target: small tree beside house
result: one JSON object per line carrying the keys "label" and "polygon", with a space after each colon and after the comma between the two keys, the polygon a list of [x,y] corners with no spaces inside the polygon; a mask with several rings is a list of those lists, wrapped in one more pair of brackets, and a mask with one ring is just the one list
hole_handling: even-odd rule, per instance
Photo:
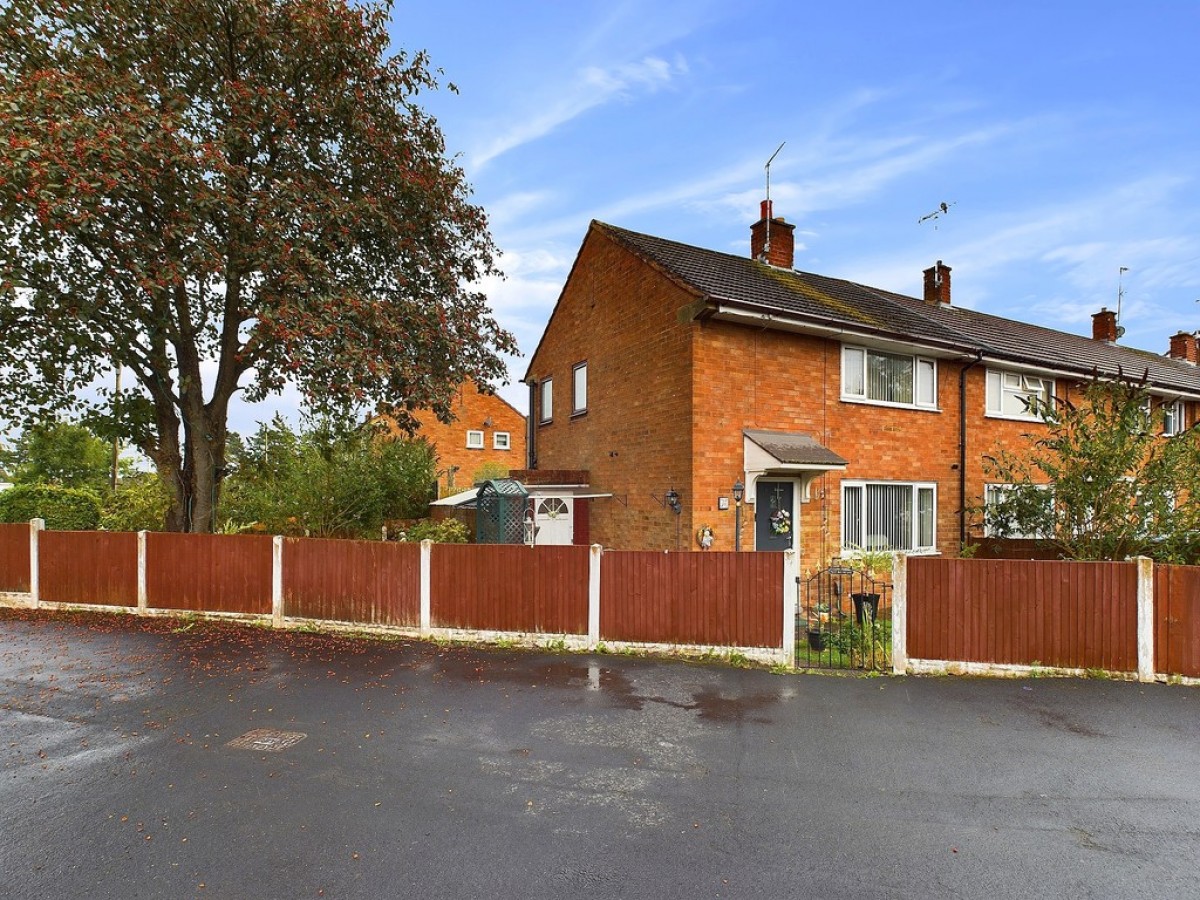
{"label": "small tree beside house", "polygon": [[980,510],[989,535],[997,537],[1039,538],[1066,558],[1084,560],[1119,560],[1143,554],[1164,562],[1197,562],[1200,552],[1200,431],[1195,425],[1176,434],[1165,406],[1151,398],[1144,379],[1095,377],[1085,386],[1077,403],[1061,398],[1037,409],[1046,429],[1036,435],[1027,435],[1028,447],[1021,451],[1006,451],[984,458],[989,481],[994,483]]}

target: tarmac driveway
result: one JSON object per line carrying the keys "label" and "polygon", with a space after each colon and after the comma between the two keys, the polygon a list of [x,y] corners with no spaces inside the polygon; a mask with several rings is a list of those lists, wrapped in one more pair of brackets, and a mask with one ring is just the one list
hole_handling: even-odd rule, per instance
{"label": "tarmac driveway", "polygon": [[[1200,694],[1193,688],[1096,681],[809,677],[608,655],[562,655],[296,633],[200,622],[0,611],[0,894],[24,898],[233,898],[1174,897],[1200,895]],[[245,750],[229,743],[257,729]]]}

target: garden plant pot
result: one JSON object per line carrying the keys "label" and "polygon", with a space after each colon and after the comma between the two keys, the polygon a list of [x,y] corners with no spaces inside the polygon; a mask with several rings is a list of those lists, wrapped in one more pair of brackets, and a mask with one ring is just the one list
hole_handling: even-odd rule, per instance
{"label": "garden plant pot", "polygon": [[825,650],[825,633],[817,630],[809,630],[807,633],[808,644],[810,649],[819,652]]}
{"label": "garden plant pot", "polygon": [[855,614],[855,621],[860,626],[864,624],[865,610],[869,605],[871,620],[873,623],[877,618],[880,595],[876,593],[855,593],[851,595],[854,604]]}

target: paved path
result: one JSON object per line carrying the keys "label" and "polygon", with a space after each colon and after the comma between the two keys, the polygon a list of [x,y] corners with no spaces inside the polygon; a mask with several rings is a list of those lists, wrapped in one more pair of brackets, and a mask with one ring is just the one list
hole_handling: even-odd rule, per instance
{"label": "paved path", "polygon": [[[800,676],[602,655],[559,655],[344,638],[201,623],[0,612],[0,895],[19,898],[264,898],[1181,897],[1200,896],[1200,689],[1094,681],[841,678]],[[302,733],[304,740],[278,752],[230,748],[229,742],[255,729]]]}

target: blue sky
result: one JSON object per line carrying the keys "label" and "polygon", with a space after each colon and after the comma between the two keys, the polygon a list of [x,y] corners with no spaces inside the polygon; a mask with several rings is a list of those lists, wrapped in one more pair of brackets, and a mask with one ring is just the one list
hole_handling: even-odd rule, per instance
{"label": "blue sky", "polygon": [[[954,269],[954,303],[1079,333],[1090,333],[1090,313],[1116,303],[1118,268],[1125,265],[1124,343],[1163,352],[1171,332],[1200,326],[1200,54],[1200,2],[1058,2],[1021,3],[769,2],[463,2],[448,5],[397,1],[392,32],[396,48],[425,49],[460,90],[425,96],[491,220],[507,279],[485,285],[499,321],[532,353],[591,218],[712,249],[748,254],[749,231],[764,193],[764,163],[781,141],[787,143],[771,168],[774,212],[797,224],[796,267],[911,294],[920,292],[921,270],[941,258]],[[506,397],[525,408],[524,358],[513,361]],[[917,221],[943,202],[954,205],[936,223]]]}

